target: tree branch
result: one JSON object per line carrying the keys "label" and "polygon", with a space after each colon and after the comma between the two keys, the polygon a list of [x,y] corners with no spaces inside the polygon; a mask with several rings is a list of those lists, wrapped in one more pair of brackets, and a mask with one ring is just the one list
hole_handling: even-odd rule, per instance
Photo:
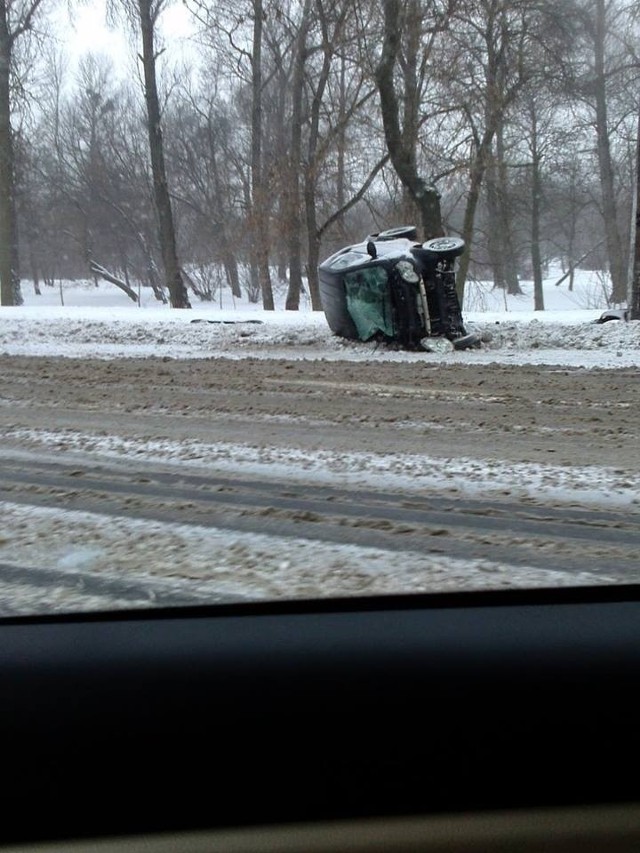
{"label": "tree branch", "polygon": [[115,285],[125,292],[134,302],[139,303],[138,295],[124,282],[113,275],[100,265],[92,261],[89,264],[91,272]]}

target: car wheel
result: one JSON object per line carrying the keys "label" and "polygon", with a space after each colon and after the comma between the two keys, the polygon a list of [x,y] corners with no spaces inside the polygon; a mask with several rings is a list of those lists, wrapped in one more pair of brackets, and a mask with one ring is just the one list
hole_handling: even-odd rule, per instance
{"label": "car wheel", "polygon": [[456,237],[438,237],[422,243],[422,249],[431,254],[436,255],[441,258],[453,258],[462,254],[465,246],[464,240]]}
{"label": "car wheel", "polygon": [[403,239],[417,240],[417,230],[415,226],[401,226],[383,231],[376,235],[374,235],[374,239],[378,241],[384,241],[405,238]]}

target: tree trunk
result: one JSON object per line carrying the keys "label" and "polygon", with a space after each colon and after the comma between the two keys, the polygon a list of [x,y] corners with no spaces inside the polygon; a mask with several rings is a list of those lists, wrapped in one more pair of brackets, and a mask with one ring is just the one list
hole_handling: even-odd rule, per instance
{"label": "tree trunk", "polygon": [[456,287],[461,306],[464,301],[464,291],[470,263],[472,241],[474,232],[475,216],[493,139],[494,129],[491,127],[486,129],[483,137],[478,146],[471,165],[470,182],[469,191],[465,208],[463,223],[462,236],[465,242],[465,249],[460,258],[459,267],[456,277]]}
{"label": "tree trunk", "polygon": [[[577,216],[575,212],[575,206],[572,204],[569,219],[569,228],[567,238],[567,254],[570,271],[568,290],[572,292],[574,288],[574,284],[575,276],[574,272],[575,266],[574,262],[577,231]],[[570,178],[571,182],[570,187],[572,200],[576,197],[577,191],[575,169],[572,168]]]}
{"label": "tree trunk", "polygon": [[[346,198],[345,181],[346,150],[347,144],[345,115],[346,111],[346,63],[345,58],[342,53],[339,60],[340,64],[339,85],[339,101],[337,125],[339,130],[336,140],[337,173],[336,178],[336,206],[339,211],[344,207]],[[341,243],[347,243],[347,238],[344,217],[341,217],[337,224],[337,233]],[[316,238],[310,234],[308,238],[310,243]],[[311,261],[308,265],[311,269]]]}
{"label": "tree trunk", "polygon": [[11,120],[10,85],[10,73],[12,46],[12,39],[8,26],[6,0],[0,0],[0,304],[4,306],[13,306],[22,304],[18,261],[19,257],[15,203],[14,150]]}
{"label": "tree trunk", "polygon": [[501,114],[496,134],[497,169],[498,189],[498,220],[501,237],[505,282],[507,293],[511,295],[517,295],[522,293],[518,277],[518,266],[514,246],[511,207],[511,196],[510,192],[503,132],[503,118]]}
{"label": "tree trunk", "polygon": [[288,227],[289,283],[285,306],[287,310],[298,310],[302,284],[301,241],[300,182],[302,139],[302,107],[304,83],[304,74],[307,50],[306,44],[311,4],[311,0],[305,0],[296,42],[291,91],[292,106],[291,123],[289,185],[286,193],[288,213],[287,220]]}
{"label": "tree trunk", "polygon": [[544,310],[544,303],[542,273],[542,265],[540,241],[541,195],[542,191],[540,169],[540,158],[538,142],[537,118],[534,107],[531,112],[531,150],[532,154],[531,209],[531,256],[534,285],[534,310]]}
{"label": "tree trunk", "polygon": [[171,302],[173,308],[190,308],[187,291],[183,281],[177,255],[174,223],[166,173],[161,125],[161,114],[157,86],[155,60],[154,35],[155,19],[151,9],[152,0],[139,0],[139,6],[143,51],[143,62],[150,156],[153,176],[155,202],[158,218],[160,246],[165,272],[165,279]]}
{"label": "tree trunk", "polygon": [[254,20],[252,58],[252,123],[251,162],[252,169],[251,184],[251,221],[252,245],[255,267],[258,274],[263,306],[264,310],[274,310],[274,301],[269,266],[269,239],[266,210],[266,192],[263,180],[262,145],[262,52],[263,12],[262,0],[253,0]]}
{"label": "tree trunk", "polygon": [[544,310],[542,263],[540,241],[540,219],[541,197],[541,185],[539,163],[539,158],[535,154],[532,169],[531,236],[531,256],[534,286],[534,310]]}
{"label": "tree trunk", "polygon": [[637,136],[636,159],[635,169],[636,173],[633,199],[632,238],[631,252],[632,258],[628,286],[628,300],[629,320],[640,320],[640,115],[639,113]]}
{"label": "tree trunk", "polygon": [[226,248],[223,252],[223,262],[225,270],[225,275],[233,296],[236,298],[241,298],[242,296],[239,277],[237,260],[235,254]]}
{"label": "tree trunk", "polygon": [[307,259],[307,269],[308,287],[313,311],[322,311],[322,305],[320,294],[318,270],[320,251],[320,242],[315,199],[315,185],[308,181],[305,184],[305,204],[308,240]]}
{"label": "tree trunk", "polygon": [[606,24],[606,9],[605,0],[596,0],[595,59],[594,65],[595,75],[596,125],[597,137],[597,145],[603,206],[603,213],[612,286],[611,300],[615,303],[622,303],[626,298],[626,279],[623,249],[617,219],[617,207],[615,198],[614,179],[609,137],[606,86],[605,56]]}
{"label": "tree trunk", "polygon": [[401,28],[399,22],[401,17],[399,0],[383,0],[384,10],[384,34],[381,59],[376,71],[376,80],[380,96],[382,116],[386,142],[392,164],[402,184],[406,188],[420,213],[424,241],[444,234],[442,223],[439,192],[432,186],[427,184],[417,171],[415,152],[415,140],[409,141],[400,126],[399,105],[394,83],[394,74],[400,49]]}
{"label": "tree trunk", "polygon": [[[230,237],[225,222],[225,211],[223,210],[218,224],[219,240],[222,247],[221,251],[224,268],[227,281],[234,297],[238,299],[242,297],[236,255],[232,248],[234,242]],[[220,177],[215,149],[212,145],[211,152],[211,165],[215,189],[217,197],[221,199],[224,191]]]}
{"label": "tree trunk", "polygon": [[[308,138],[306,165],[304,172],[304,197],[307,237],[307,277],[312,310],[321,312],[322,308],[319,286],[318,270],[320,246],[319,229],[317,219],[316,197],[317,191],[318,148],[321,137],[321,114],[323,101],[332,66],[333,54],[333,45],[344,20],[344,17],[337,21],[332,36],[328,31],[327,20],[322,11],[322,6],[318,2],[319,16],[323,37],[323,61],[311,105],[311,117]],[[344,199],[344,185],[341,197]],[[344,103],[341,98],[341,110]]]}
{"label": "tree trunk", "polygon": [[496,156],[490,152],[488,159],[486,174],[486,195],[488,218],[488,226],[487,244],[489,260],[493,275],[493,287],[506,290],[507,284],[505,270],[505,264],[503,240],[501,238],[501,219],[499,213],[499,197]]}

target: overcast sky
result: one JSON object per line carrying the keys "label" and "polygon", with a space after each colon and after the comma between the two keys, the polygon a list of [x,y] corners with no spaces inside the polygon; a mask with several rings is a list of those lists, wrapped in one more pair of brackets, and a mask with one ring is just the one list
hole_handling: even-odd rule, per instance
{"label": "overcast sky", "polygon": [[[83,3],[74,3],[72,10],[65,3],[60,10],[61,19],[60,37],[64,42],[70,58],[76,59],[89,52],[101,52],[117,58],[121,56],[126,57],[128,53],[126,33],[108,26],[106,14],[106,0],[87,0]],[[169,42],[178,43],[186,38],[193,32],[191,15],[181,2],[172,2],[164,11],[161,20],[162,37]]]}

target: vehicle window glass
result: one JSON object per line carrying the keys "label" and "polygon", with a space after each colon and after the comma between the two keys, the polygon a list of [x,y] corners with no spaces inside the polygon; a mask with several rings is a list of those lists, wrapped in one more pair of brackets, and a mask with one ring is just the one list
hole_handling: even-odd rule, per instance
{"label": "vehicle window glass", "polygon": [[387,272],[379,266],[346,274],[344,282],[346,294],[347,308],[355,323],[361,341],[367,341],[379,332],[391,338],[394,333],[388,276]]}

